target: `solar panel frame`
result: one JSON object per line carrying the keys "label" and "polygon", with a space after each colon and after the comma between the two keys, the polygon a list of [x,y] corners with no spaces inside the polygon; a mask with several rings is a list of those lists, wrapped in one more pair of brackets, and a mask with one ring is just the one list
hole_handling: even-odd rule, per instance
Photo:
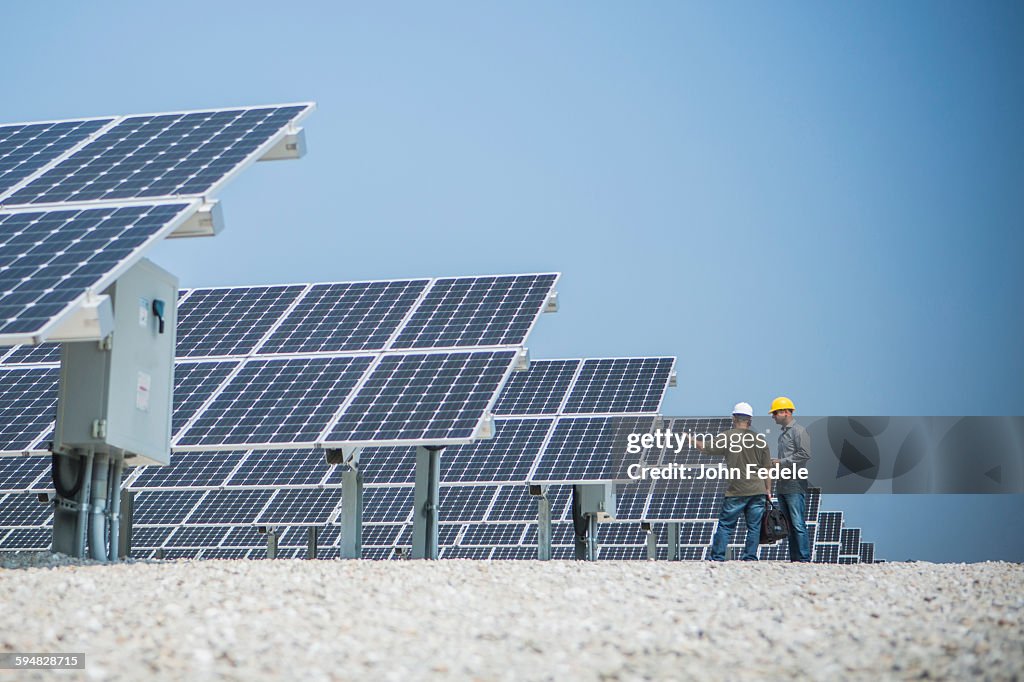
{"label": "solar panel frame", "polygon": [[[95,221],[117,222],[136,212],[143,212],[117,235],[122,239],[132,228],[140,231],[135,245],[126,253],[116,256],[118,251],[110,248],[116,241],[111,233],[106,239],[93,239],[99,248],[86,252],[103,261],[95,263],[73,260],[82,256],[64,251],[52,257],[43,250],[38,255],[13,253],[23,247],[8,241],[0,245],[0,258],[48,259],[46,263],[52,265],[52,260],[63,257],[68,263],[52,267],[58,270],[74,267],[64,278],[82,280],[67,289],[78,293],[39,304],[60,309],[46,317],[44,321],[18,325],[13,331],[0,332],[0,345],[36,345],[44,342],[66,322],[86,300],[99,295],[142,258],[153,246],[167,237],[193,216],[201,204],[198,200],[180,200],[173,201],[153,201],[142,203],[108,203],[100,205],[69,207],[13,207],[0,210],[0,228],[9,229],[8,223],[24,220],[15,216],[35,216],[33,225],[55,223],[64,220],[64,227],[52,230],[31,248],[40,249],[49,238],[69,230],[68,226],[77,221],[86,226]],[[166,215],[159,227],[142,226],[154,211]],[[32,281],[34,286],[39,286],[39,268],[34,268],[22,282]],[[91,227],[102,235],[109,233],[110,228]],[[43,295],[53,297],[54,290],[43,290]],[[8,328],[17,319],[7,317]],[[71,246],[83,243],[84,238]],[[71,275],[80,270],[81,274]]]}
{"label": "solar panel frame", "polygon": [[53,428],[56,416],[59,375],[59,367],[35,367],[15,366],[8,368],[0,368],[0,455],[19,455],[39,452],[38,445]]}
{"label": "solar panel frame", "polygon": [[[209,198],[219,193],[223,186],[272,149],[289,134],[298,129],[298,124],[317,108],[314,102],[298,102],[294,103],[236,107],[228,107],[117,116],[99,134],[92,136],[88,142],[62,155],[43,171],[35,173],[16,187],[0,194],[0,205],[22,205],[43,206],[58,203],[92,203],[122,201],[141,199],[148,201],[188,196]],[[99,145],[105,135],[115,135],[128,131],[133,123],[148,119],[192,116],[208,114],[217,115],[229,112],[247,112],[291,109],[295,107],[295,113],[272,134],[242,157],[234,161],[230,169],[219,175],[219,179],[195,191],[159,195],[126,197],[62,199],[47,202],[34,200],[29,196],[17,197],[23,190],[27,194],[32,185],[43,180],[51,173],[56,174],[60,166],[85,156],[93,144]],[[50,183],[50,190],[63,184],[68,186],[68,176],[64,176],[62,182]],[[145,147],[137,147],[134,153],[138,153]]]}
{"label": "solar panel frame", "polygon": [[[90,140],[110,127],[116,118],[110,117],[94,117],[88,118],[20,123],[0,123],[0,197],[8,193],[12,193],[39,175],[44,173],[66,156],[85,146]],[[45,136],[53,141],[39,140]],[[22,156],[20,161],[11,157]]]}

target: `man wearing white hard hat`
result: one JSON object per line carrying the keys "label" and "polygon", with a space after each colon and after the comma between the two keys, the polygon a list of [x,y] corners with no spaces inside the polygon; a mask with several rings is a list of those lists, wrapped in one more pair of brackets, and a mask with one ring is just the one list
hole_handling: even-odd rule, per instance
{"label": "man wearing white hard hat", "polygon": [[725,561],[728,544],[742,512],[747,526],[747,534],[742,559],[747,560],[757,560],[761,522],[765,511],[767,496],[771,489],[767,473],[772,467],[768,446],[760,434],[754,434],[750,429],[753,413],[750,403],[741,402],[735,405],[732,414],[732,428],[714,437],[710,443],[691,438],[691,442],[704,454],[724,457],[727,470],[740,473],[740,477],[730,477],[722,503],[718,524],[712,543],[710,559],[714,561]]}

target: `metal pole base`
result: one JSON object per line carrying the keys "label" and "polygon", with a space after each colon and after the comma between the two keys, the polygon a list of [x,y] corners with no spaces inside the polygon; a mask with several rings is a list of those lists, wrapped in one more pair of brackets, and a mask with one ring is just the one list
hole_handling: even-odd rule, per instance
{"label": "metal pole base", "polygon": [[414,500],[414,515],[412,545],[412,559],[438,559],[439,458],[441,447],[417,447],[416,472]]}

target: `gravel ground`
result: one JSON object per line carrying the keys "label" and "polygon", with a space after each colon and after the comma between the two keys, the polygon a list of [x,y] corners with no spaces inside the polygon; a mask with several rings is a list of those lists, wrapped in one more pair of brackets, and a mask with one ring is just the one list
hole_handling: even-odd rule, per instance
{"label": "gravel ground", "polygon": [[961,678],[1020,679],[1024,673],[1024,566],[1010,563],[958,564],[792,565],[787,563],[627,562],[439,562],[269,561],[142,561],[106,566],[45,554],[5,558],[0,565],[0,652],[86,653],[85,671],[0,671],[0,679],[407,679],[411,678],[542,679],[832,678]]}

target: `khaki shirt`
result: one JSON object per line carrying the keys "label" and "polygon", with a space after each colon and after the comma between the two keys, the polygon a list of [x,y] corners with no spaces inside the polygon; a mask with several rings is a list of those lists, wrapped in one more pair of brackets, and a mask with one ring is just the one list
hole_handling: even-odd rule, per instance
{"label": "khaki shirt", "polygon": [[[748,496],[766,494],[767,478],[761,480],[756,473],[760,470],[771,470],[772,464],[768,447],[760,447],[753,439],[758,435],[754,431],[747,429],[732,428],[715,437],[716,442],[725,434],[729,443],[737,443],[746,435],[747,446],[730,448],[708,447],[701,451],[707,455],[724,457],[726,468],[738,470],[733,472],[734,476],[728,480],[728,484],[725,497]],[[750,467],[748,476],[748,464],[755,465]]]}

